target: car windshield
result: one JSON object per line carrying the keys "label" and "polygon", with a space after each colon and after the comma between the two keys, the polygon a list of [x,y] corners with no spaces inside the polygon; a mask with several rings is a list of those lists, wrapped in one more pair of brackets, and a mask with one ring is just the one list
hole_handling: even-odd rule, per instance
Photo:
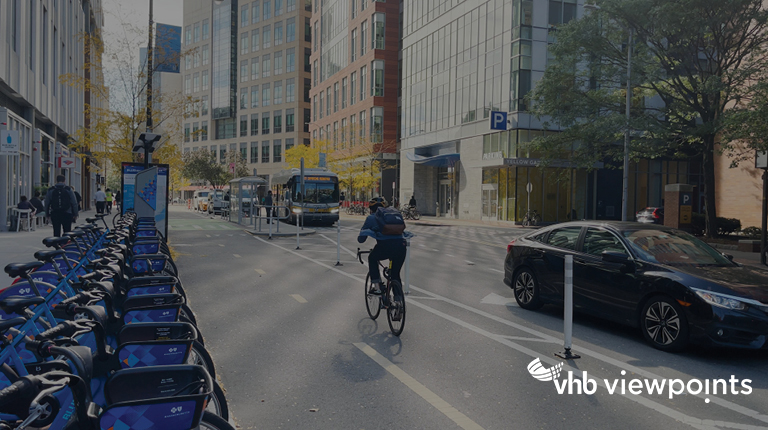
{"label": "car windshield", "polygon": [[218,199],[223,198],[224,194],[224,191],[222,190],[217,190],[215,193],[215,197],[220,198]]}
{"label": "car windshield", "polygon": [[201,192],[200,194],[199,192],[199,197],[206,197],[208,196],[208,192]]}
{"label": "car windshield", "polygon": [[641,229],[624,231],[623,234],[632,248],[641,259],[649,262],[675,266],[687,265],[702,266],[730,266],[734,264],[720,253],[705,243],[689,234],[681,231],[670,230]]}

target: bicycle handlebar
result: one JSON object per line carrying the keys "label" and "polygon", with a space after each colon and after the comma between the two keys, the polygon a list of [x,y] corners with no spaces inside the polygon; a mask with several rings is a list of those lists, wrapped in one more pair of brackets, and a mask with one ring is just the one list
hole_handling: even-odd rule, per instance
{"label": "bicycle handlebar", "polygon": [[357,257],[361,264],[365,264],[362,260],[361,255],[364,254],[368,254],[372,251],[371,250],[365,251],[361,251],[359,247],[357,250]]}

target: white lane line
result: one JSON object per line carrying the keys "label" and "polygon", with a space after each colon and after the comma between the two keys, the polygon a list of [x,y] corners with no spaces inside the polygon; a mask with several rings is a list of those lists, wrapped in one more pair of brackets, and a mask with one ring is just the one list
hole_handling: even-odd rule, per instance
{"label": "white lane line", "polygon": [[469,265],[475,265],[475,263],[469,260],[465,260],[465,262]]}
{"label": "white lane line", "polygon": [[203,230],[203,228],[201,226],[197,225],[193,225],[191,226],[198,230]]}
{"label": "white lane line", "polygon": [[432,251],[437,252],[441,251],[440,250],[435,248],[432,248]]}
{"label": "white lane line", "polygon": [[[350,250],[342,245],[340,248],[354,256],[356,256],[356,253]],[[332,239],[328,237],[323,234],[320,234],[320,236],[328,240],[334,244],[337,244],[336,240]]]}
{"label": "white lane line", "polygon": [[217,244],[221,247],[225,247],[225,245],[223,244]]}
{"label": "white lane line", "polygon": [[445,254],[445,256],[452,258],[456,257],[455,256],[451,254]]}
{"label": "white lane line", "polygon": [[267,273],[264,270],[260,269],[254,269],[255,271],[256,272],[261,275],[265,275]]}
{"label": "white lane line", "polygon": [[307,300],[302,297],[301,295],[297,294],[290,294],[290,296],[294,298],[297,302],[302,303],[307,303]]}
{"label": "white lane line", "polygon": [[[411,285],[411,290],[436,298],[492,320],[557,344],[562,344],[562,339],[550,335],[516,323],[420,288]],[[554,365],[562,362],[550,358],[498,335],[486,331],[416,301],[412,301],[414,306],[422,308],[457,324],[467,327],[476,332],[519,351],[532,357],[541,357],[541,361]],[[655,411],[696,428],[710,430],[714,428],[711,420],[703,420],[689,416],[649,399],[639,396],[633,396],[625,395],[624,398],[634,401]],[[643,369],[594,351],[579,346],[578,351],[582,356],[589,356],[614,366],[650,379],[662,380],[666,378]],[[768,422],[768,416],[756,411],[730,401],[710,395],[694,395],[702,399],[709,398],[711,403],[760,421]],[[361,277],[350,274],[332,266],[318,261],[289,249],[255,236],[256,239],[312,262],[350,278],[358,282],[365,282]],[[753,429],[766,429],[761,427],[737,424],[733,424],[736,428]],[[581,375],[582,371],[567,364],[564,364],[573,370],[575,375]],[[718,423],[718,426],[726,426],[727,423]]]}
{"label": "white lane line", "polygon": [[468,417],[449,404],[428,388],[409,375],[404,371],[381,355],[365,343],[357,342],[354,345],[397,379],[453,421],[461,428],[467,430],[483,430],[483,428]]}
{"label": "white lane line", "polygon": [[206,237],[210,238],[211,236],[212,235],[206,234]]}
{"label": "white lane line", "polygon": [[533,338],[514,336],[499,335],[499,337],[506,339],[520,341],[542,342],[546,343],[550,343],[559,344],[560,342],[549,339]]}
{"label": "white lane line", "polygon": [[505,273],[504,271],[492,268],[489,268],[490,271],[491,269],[491,271],[503,274]]}
{"label": "white lane line", "polygon": [[241,255],[237,254],[233,254],[234,257],[237,258],[242,258]]}

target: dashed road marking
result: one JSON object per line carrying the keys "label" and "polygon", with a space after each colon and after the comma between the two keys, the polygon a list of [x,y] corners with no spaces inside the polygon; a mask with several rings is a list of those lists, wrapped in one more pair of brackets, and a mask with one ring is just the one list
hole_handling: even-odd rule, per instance
{"label": "dashed road marking", "polygon": [[504,271],[492,268],[488,269],[491,270],[491,271],[503,274],[505,273]]}
{"label": "dashed road marking", "polygon": [[233,254],[234,257],[237,258],[242,258],[241,255],[237,254]]}
{"label": "dashed road marking", "polygon": [[475,265],[475,263],[469,260],[465,260],[465,262],[469,265]]}
{"label": "dashed road marking", "polygon": [[255,271],[256,272],[260,274],[260,275],[264,275],[267,273],[264,270],[260,269],[254,269]]}
{"label": "dashed road marking", "polygon": [[221,247],[225,247],[225,245],[223,244],[217,244]]}
{"label": "dashed road marking", "polygon": [[197,230],[203,230],[203,228],[201,226],[197,225],[193,225],[191,226]]}
{"label": "dashed road marking", "polygon": [[210,238],[211,236],[212,235],[206,234],[206,237]]}
{"label": "dashed road marking", "polygon": [[307,303],[307,300],[302,297],[301,295],[297,294],[291,294],[290,296],[300,303]]}

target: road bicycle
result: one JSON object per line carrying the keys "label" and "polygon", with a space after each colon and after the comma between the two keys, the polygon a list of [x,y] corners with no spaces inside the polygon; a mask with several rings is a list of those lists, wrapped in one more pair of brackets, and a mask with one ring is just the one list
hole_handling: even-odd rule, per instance
{"label": "road bicycle", "polygon": [[401,207],[400,211],[405,219],[419,220],[421,216],[420,212],[414,207],[408,206],[406,206],[402,208]]}
{"label": "road bicycle", "polygon": [[346,208],[346,210],[347,214],[352,215],[365,215],[366,209],[362,204],[352,204]]}
{"label": "road bicycle", "polygon": [[[400,336],[404,328],[406,319],[406,306],[404,296],[395,297],[394,293],[395,289],[402,291],[402,286],[397,280],[391,280],[391,275],[392,261],[390,260],[388,266],[384,266],[380,260],[378,263],[383,270],[383,275],[386,281],[382,287],[383,291],[375,294],[372,290],[372,285],[369,273],[366,275],[365,286],[365,294],[366,308],[369,315],[372,320],[376,320],[382,309],[386,309],[388,324],[391,331],[395,336]],[[361,251],[358,247],[357,256],[361,264],[365,264],[361,257],[364,254],[370,254],[371,250],[365,251]],[[399,288],[395,288],[396,284]]]}
{"label": "road bicycle", "polygon": [[540,215],[537,213],[536,208],[527,212],[524,217],[522,223],[523,227],[532,226],[537,226],[541,219]]}

